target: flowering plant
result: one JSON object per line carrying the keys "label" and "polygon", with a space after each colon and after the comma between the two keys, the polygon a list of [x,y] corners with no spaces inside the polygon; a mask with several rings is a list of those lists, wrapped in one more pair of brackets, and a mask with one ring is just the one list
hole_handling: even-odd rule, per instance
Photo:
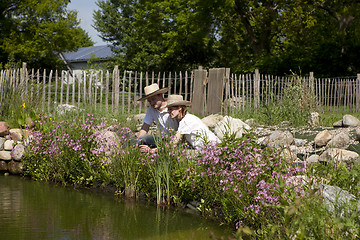
{"label": "flowering plant", "polygon": [[290,167],[281,157],[279,153],[266,147],[262,147],[253,140],[247,136],[240,139],[236,139],[230,135],[227,135],[220,145],[210,144],[203,147],[201,151],[201,156],[197,161],[197,167],[191,171],[188,172],[188,176],[194,178],[194,188],[198,191],[202,191],[203,201],[205,205],[201,209],[211,209],[217,214],[223,215],[226,221],[230,223],[236,223],[237,228],[245,224],[257,228],[259,224],[264,223],[264,219],[276,219],[278,215],[278,207],[283,199],[290,201],[290,196],[294,191],[299,197],[302,188],[290,181],[293,177],[304,169]]}
{"label": "flowering plant", "polygon": [[29,129],[32,136],[32,140],[27,149],[27,154],[23,161],[26,172],[34,178],[47,181],[50,180],[66,184],[67,182],[79,184],[81,183],[90,184],[97,180],[104,179],[105,167],[107,165],[105,151],[98,143],[98,137],[97,130],[104,128],[106,121],[97,125],[92,114],[82,118],[77,117],[70,121],[65,120],[57,122],[48,116],[43,116],[42,119],[35,121],[35,129]]}

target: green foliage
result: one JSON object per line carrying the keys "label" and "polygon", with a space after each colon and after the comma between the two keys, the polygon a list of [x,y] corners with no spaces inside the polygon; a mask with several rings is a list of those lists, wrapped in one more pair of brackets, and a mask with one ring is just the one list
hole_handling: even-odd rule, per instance
{"label": "green foliage", "polygon": [[255,118],[260,124],[271,125],[276,125],[283,121],[289,121],[294,126],[302,126],[306,125],[312,111],[316,110],[316,104],[309,87],[304,79],[294,74],[293,80],[284,87],[284,94],[282,95],[280,100],[272,94],[269,101],[264,100],[264,101],[259,108],[255,109],[249,105],[244,111],[241,111],[234,110],[233,115],[242,119]]}
{"label": "green foliage", "polygon": [[24,97],[26,96],[24,88],[17,86],[18,87],[11,86],[7,84],[4,84],[3,89],[3,98],[1,104],[0,113],[3,121],[7,121],[11,128],[24,128],[26,124],[31,124],[31,121],[38,120],[39,107],[40,105],[36,97]]}
{"label": "green foliage", "polygon": [[328,185],[337,186],[348,191],[357,197],[360,197],[360,164],[356,163],[349,169],[343,164],[337,164],[333,162],[326,163],[328,164],[317,163],[309,166],[308,175],[312,177],[316,177],[320,183],[321,181]]}
{"label": "green foliage", "polygon": [[117,140],[117,149],[112,157],[113,159],[110,165],[111,171],[116,184],[120,189],[125,189],[125,195],[128,197],[135,197],[137,186],[138,178],[142,167],[138,163],[142,156],[142,154],[138,146],[134,144],[129,144],[132,142],[128,140],[124,141]]}
{"label": "green foliage", "polygon": [[243,72],[248,73],[257,68],[262,72],[278,75],[283,75],[300,69],[304,72],[314,71],[317,76],[324,76],[354,75],[359,72],[360,66],[356,59],[360,47],[358,27],[360,23],[360,4],[356,1],[325,1],[321,0],[311,1],[243,1],[171,0],[139,1],[126,0],[116,1],[98,0],[99,10],[94,12],[94,25],[104,40],[110,42],[118,49],[114,64],[119,65],[120,69],[143,71],[151,70],[158,71],[173,71],[193,69],[200,65],[207,67],[229,67],[235,72]]}
{"label": "green foliage", "polygon": [[192,0],[182,1],[177,0],[148,2],[124,0],[119,2],[107,1],[98,1],[99,10],[94,12],[94,26],[101,34],[106,41],[112,42],[115,47],[118,47],[115,62],[122,69],[142,71],[167,71],[192,69],[198,65],[203,65],[208,63],[213,55],[212,44],[214,37],[209,34],[212,30],[210,15],[203,13],[199,13],[194,11],[197,7],[197,1]]}
{"label": "green foliage", "polygon": [[68,121],[64,121],[56,122],[53,118],[45,116],[36,122],[36,127],[28,130],[34,136],[23,161],[26,174],[38,180],[59,182],[63,184],[68,183],[90,185],[95,182],[105,182],[109,181],[107,162],[105,151],[99,144],[99,137],[101,140],[101,132],[96,131],[98,127],[94,119],[91,115],[87,116],[83,115]]}
{"label": "green foliage", "polygon": [[29,66],[36,68],[52,68],[61,66],[62,62],[56,53],[68,50],[73,50],[80,47],[89,46],[93,44],[89,36],[84,30],[79,27],[79,23],[76,11],[68,11],[66,8],[70,0],[53,1],[49,0],[34,1],[36,0],[16,1],[5,0],[1,7],[3,7],[2,16],[0,19],[1,32],[0,45],[0,50],[2,57],[1,62],[5,63],[12,58],[18,61],[27,62]]}
{"label": "green foliage", "polygon": [[277,223],[266,224],[260,229],[256,230],[246,227],[242,227],[237,230],[236,239],[325,239],[356,239],[359,233],[359,219],[357,215],[356,208],[352,207],[354,211],[350,212],[345,216],[341,218],[332,216],[323,204],[321,198],[317,192],[313,191],[303,197],[283,206],[282,209],[282,216],[277,221]]}

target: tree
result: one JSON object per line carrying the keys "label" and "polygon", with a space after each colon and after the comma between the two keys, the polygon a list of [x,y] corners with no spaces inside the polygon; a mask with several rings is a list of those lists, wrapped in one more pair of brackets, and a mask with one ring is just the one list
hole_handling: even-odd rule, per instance
{"label": "tree", "polygon": [[114,45],[117,55],[116,62],[121,68],[131,70],[152,70],[156,71],[171,70],[182,70],[191,68],[200,64],[207,64],[211,61],[213,54],[212,46],[214,41],[213,36],[208,32],[211,32],[212,22],[208,14],[200,14],[194,10],[198,7],[195,0],[183,0],[149,1],[127,0],[116,1],[108,0],[97,1],[97,3],[100,9],[94,13],[94,26],[100,33],[103,39],[110,42]]}
{"label": "tree", "polygon": [[294,72],[307,73],[312,70],[319,76],[354,74],[360,71],[360,64],[357,59],[360,47],[359,28],[360,22],[360,0],[211,0],[153,0],[149,1],[141,0],[98,0],[99,10],[94,13],[95,27],[106,41],[113,43],[117,52],[116,62],[121,68],[131,70],[183,70],[195,68],[199,65],[206,67],[228,67],[237,72],[253,72],[255,68],[270,74],[282,75]]}
{"label": "tree", "polygon": [[70,0],[60,0],[56,1],[48,0],[25,0],[21,1],[9,0],[4,0],[0,6],[3,11],[0,20],[1,33],[0,46],[0,50],[4,56],[1,60],[3,63],[8,61],[23,62],[27,62],[29,67],[40,68],[51,68],[59,65],[61,62],[56,54],[63,51],[74,50],[80,47],[92,46],[93,43],[87,33],[79,27],[79,23],[76,11],[68,11],[66,8]]}

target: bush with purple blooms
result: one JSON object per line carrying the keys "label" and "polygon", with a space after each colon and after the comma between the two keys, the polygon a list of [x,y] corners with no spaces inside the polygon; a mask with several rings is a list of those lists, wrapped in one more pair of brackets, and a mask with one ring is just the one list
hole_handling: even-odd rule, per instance
{"label": "bush with purple blooms", "polygon": [[98,144],[99,130],[105,127],[106,122],[101,122],[99,125],[91,114],[80,118],[77,117],[70,121],[65,120],[57,122],[50,117],[44,116],[35,122],[36,127],[29,130],[32,136],[31,142],[28,144],[27,153],[23,161],[26,174],[37,180],[60,182],[64,184],[68,183],[77,184],[90,184],[96,182],[103,182],[109,179],[105,166],[107,164],[105,155],[106,149],[104,149]]}
{"label": "bush with purple blooms", "polygon": [[201,151],[201,156],[197,160],[197,165],[195,169],[189,169],[187,173],[189,178],[193,179],[193,185],[195,192],[201,192],[202,204],[201,208],[204,212],[207,208],[214,214],[219,215],[225,219],[227,223],[235,224],[237,228],[244,225],[256,228],[260,228],[262,224],[266,224],[273,221],[276,222],[280,215],[278,208],[283,201],[291,201],[301,195],[301,186],[292,180],[297,174],[302,173],[304,169],[296,167],[292,167],[285,163],[277,152],[268,148],[262,148],[248,136],[240,139],[236,139],[228,135],[219,145],[206,145]]}

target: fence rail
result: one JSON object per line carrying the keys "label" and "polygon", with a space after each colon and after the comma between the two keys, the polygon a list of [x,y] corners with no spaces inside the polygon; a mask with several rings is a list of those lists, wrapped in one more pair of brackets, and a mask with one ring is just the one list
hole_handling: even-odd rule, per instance
{"label": "fence rail", "polygon": [[333,78],[314,78],[313,72],[306,77],[300,77],[296,76],[284,77],[262,74],[257,70],[252,74],[240,74],[230,73],[230,69],[223,68],[204,70],[200,68],[194,71],[174,72],[142,72],[126,71],[120,72],[117,67],[110,71],[83,71],[79,74],[73,75],[68,71],[27,70],[25,63],[21,69],[2,70],[0,74],[0,108],[11,94],[17,93],[25,99],[34,98],[39,99],[41,103],[41,109],[45,112],[53,112],[58,105],[65,104],[70,104],[80,107],[89,106],[95,109],[125,113],[142,113],[146,111],[146,103],[137,101],[143,94],[143,89],[147,84],[158,83],[161,88],[168,87],[169,91],[165,96],[169,94],[182,94],[186,100],[192,101],[192,112],[201,115],[229,111],[242,111],[249,108],[257,110],[262,104],[276,103],[282,100],[288,88],[297,84],[307,91],[318,107],[327,111],[358,111],[360,98],[360,73],[355,77]]}

